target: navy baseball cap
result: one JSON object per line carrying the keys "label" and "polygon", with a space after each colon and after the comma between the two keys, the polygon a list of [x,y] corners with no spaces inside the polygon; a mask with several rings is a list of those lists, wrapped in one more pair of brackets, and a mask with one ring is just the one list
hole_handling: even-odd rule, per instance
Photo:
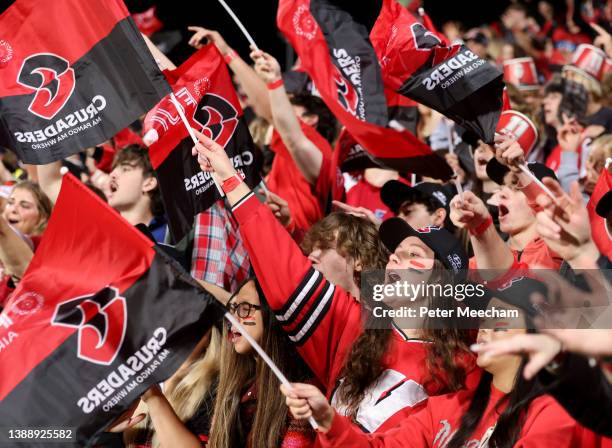
{"label": "navy baseball cap", "polygon": [[468,264],[469,260],[467,255],[464,250],[460,241],[444,228],[432,226],[425,227],[417,230],[413,228],[401,218],[390,218],[382,223],[379,230],[379,234],[382,242],[390,252],[394,252],[401,242],[407,238],[413,236],[418,238],[434,252],[435,258],[442,262],[445,267],[449,269],[463,281],[467,276]]}
{"label": "navy baseball cap", "polygon": [[[486,171],[489,178],[499,185],[504,185],[504,177],[511,171],[508,167],[502,164],[494,157],[486,164]],[[539,180],[543,180],[546,177],[550,177],[557,181],[559,181],[554,171],[543,164],[537,162],[527,163],[528,168]]]}
{"label": "navy baseball cap", "polygon": [[442,184],[426,182],[419,183],[412,187],[402,182],[395,180],[390,180],[384,184],[381,190],[380,195],[382,201],[393,213],[398,214],[400,206],[408,201],[417,201],[432,198],[434,203],[438,204],[438,208],[443,208],[449,211],[449,205],[452,198],[457,194],[454,187],[449,184]]}

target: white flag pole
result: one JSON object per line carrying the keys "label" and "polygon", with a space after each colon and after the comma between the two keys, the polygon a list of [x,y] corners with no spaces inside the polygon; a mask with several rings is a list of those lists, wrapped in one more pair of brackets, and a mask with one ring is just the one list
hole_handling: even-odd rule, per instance
{"label": "white flag pole", "polygon": [[[185,115],[184,110],[182,106],[173,93],[170,93],[170,100],[174,105],[179,115],[191,138],[194,144],[200,143],[199,142]],[[221,197],[224,197],[225,195],[221,187],[213,175],[212,178],[215,185]]]}
{"label": "white flag pole", "polygon": [[251,46],[255,47],[255,49],[259,49],[254,40],[250,34],[236,15],[226,2],[223,0],[218,0],[219,2],[235,22],[246,38]]}
{"label": "white flag pole", "polygon": [[[291,390],[291,384],[280,370],[269,357],[258,343],[250,336],[246,330],[230,312],[226,312],[224,316],[241,334],[249,343],[262,359],[269,367],[282,384]],[[318,425],[313,417],[309,417],[309,422],[314,430],[318,429]]]}
{"label": "white flag pole", "polygon": [[524,173],[528,176],[552,199],[555,204],[557,204],[557,199],[548,187],[541,182],[528,168],[525,164],[521,164],[519,165],[518,165],[521,170]]}

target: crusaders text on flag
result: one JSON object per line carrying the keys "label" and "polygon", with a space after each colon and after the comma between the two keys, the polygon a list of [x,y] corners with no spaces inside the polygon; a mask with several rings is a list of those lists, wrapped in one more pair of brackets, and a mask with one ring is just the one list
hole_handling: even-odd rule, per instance
{"label": "crusaders text on flag", "polygon": [[[76,427],[78,446],[88,445],[95,434],[103,430],[151,385],[164,381],[178,369],[213,323],[222,317],[223,309],[208,293],[204,292],[180,266],[156,248],[153,243],[70,174],[65,174],[59,197],[41,243],[25,274],[0,315],[0,420],[5,427]],[[30,440],[27,446],[39,446]]]}
{"label": "crusaders text on flag", "polygon": [[138,30],[121,0],[90,1],[74,0],[56,0],[45,2],[34,0],[15,0],[0,16],[0,145],[14,150],[23,162],[35,164],[43,164],[64,158],[85,148],[95,146],[107,140],[145,113],[169,92],[169,87],[148,50]]}

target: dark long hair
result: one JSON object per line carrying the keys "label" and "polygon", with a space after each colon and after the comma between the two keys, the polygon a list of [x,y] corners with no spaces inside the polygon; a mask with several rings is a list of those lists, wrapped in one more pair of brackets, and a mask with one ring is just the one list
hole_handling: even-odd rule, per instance
{"label": "dark long hair", "polygon": [[[392,333],[391,326],[392,320],[388,319],[387,325],[388,329],[367,329],[362,332],[353,345],[346,361],[341,375],[344,379],[338,390],[339,402],[346,406],[350,417],[355,418],[359,406],[365,395],[367,389],[374,383],[384,370],[383,358],[388,351]],[[430,377],[424,385],[429,393],[453,392],[462,388],[465,382],[466,372],[469,368],[469,361],[474,359],[469,349],[471,335],[469,331],[452,328],[441,329],[437,328],[423,328],[423,339],[432,343],[427,346],[426,368],[430,373]],[[453,279],[440,261],[435,260],[432,275],[430,282],[438,282],[442,284],[452,283]],[[449,302],[445,306],[457,305],[453,298],[449,298]],[[374,318],[370,311],[364,310],[370,320]],[[433,298],[426,297],[431,307]],[[380,318],[375,318],[379,321],[375,326],[380,327]]]}
{"label": "dark long hair", "polygon": [[[226,327],[222,343],[219,382],[208,446],[212,448],[250,447],[276,447],[280,445],[285,432],[288,410],[283,396],[279,389],[279,381],[265,363],[256,361],[255,357],[237,354],[227,337]],[[253,277],[244,281],[236,291],[240,291],[247,282],[254,281],[259,296],[264,328],[261,345],[264,350],[290,381],[303,381],[313,376],[310,371],[286,336],[267,303],[265,297],[257,279]],[[242,396],[254,381],[257,388],[257,403],[250,432],[246,434],[240,418],[240,406]]]}
{"label": "dark long hair", "polygon": [[[526,380],[522,374],[527,359],[523,359],[517,372],[512,390],[496,404],[496,409],[500,409],[502,405],[507,403],[506,407],[501,413],[494,430],[488,442],[488,446],[492,448],[510,448],[514,446],[522,430],[528,408],[532,401],[543,393],[542,388],[536,380]],[[467,411],[462,417],[460,427],[453,436],[446,448],[462,448],[477,427],[489,403],[493,375],[484,371]]]}

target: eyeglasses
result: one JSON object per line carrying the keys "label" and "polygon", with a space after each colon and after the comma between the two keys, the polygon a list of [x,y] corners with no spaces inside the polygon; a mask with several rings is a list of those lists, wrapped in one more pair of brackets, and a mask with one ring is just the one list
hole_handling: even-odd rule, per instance
{"label": "eyeglasses", "polygon": [[261,309],[261,306],[255,305],[248,302],[241,302],[239,303],[228,303],[227,308],[229,312],[243,319],[251,317],[254,312]]}

